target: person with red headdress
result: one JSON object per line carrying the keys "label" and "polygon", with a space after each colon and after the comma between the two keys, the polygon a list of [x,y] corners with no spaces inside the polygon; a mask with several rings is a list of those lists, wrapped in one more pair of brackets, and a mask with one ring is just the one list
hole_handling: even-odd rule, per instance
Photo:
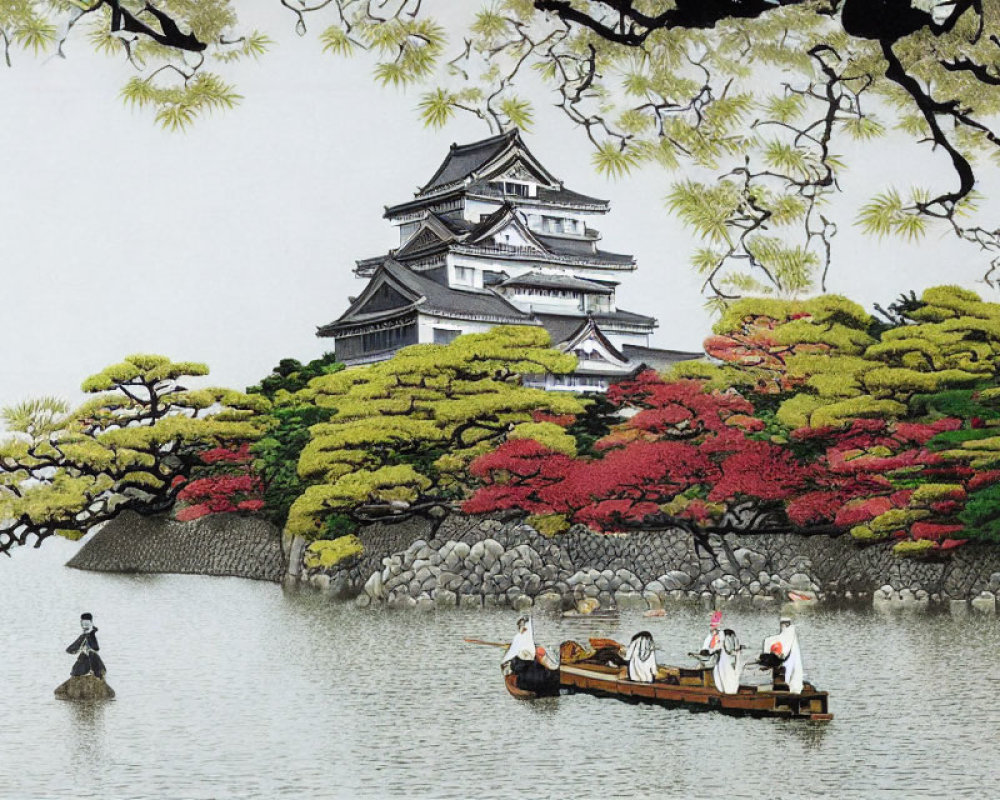
{"label": "person with red headdress", "polygon": [[742,649],[734,631],[727,629],[721,632],[722,613],[715,610],[710,621],[710,632],[704,641],[700,655],[704,658],[710,658],[713,665],[713,678],[717,690],[726,694],[732,694],[738,691],[742,666],[740,653]]}

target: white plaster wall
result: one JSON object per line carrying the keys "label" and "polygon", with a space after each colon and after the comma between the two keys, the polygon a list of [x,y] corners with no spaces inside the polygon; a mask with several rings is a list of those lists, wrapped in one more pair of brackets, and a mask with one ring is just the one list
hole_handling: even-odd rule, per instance
{"label": "white plaster wall", "polygon": [[463,333],[481,333],[486,332],[495,327],[493,324],[484,322],[450,319],[421,314],[418,318],[418,343],[433,343],[434,338],[433,333],[434,328],[460,329]]}

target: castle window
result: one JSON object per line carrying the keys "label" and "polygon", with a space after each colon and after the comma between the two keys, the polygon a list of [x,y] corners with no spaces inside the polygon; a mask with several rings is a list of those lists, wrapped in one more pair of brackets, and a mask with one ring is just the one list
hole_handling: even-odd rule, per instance
{"label": "castle window", "polygon": [[455,266],[455,280],[456,284],[471,286],[475,284],[475,269],[472,267]]}
{"label": "castle window", "polygon": [[455,340],[463,332],[458,329],[453,329],[434,327],[433,330],[433,344],[448,344]]}

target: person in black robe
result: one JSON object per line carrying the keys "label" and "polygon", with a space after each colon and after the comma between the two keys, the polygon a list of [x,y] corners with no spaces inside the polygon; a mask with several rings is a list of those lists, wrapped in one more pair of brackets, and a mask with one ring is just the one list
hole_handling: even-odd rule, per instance
{"label": "person in black robe", "polygon": [[[511,670],[517,677],[516,682],[517,688],[535,693],[541,696],[555,695],[559,693],[560,681],[558,668],[552,668],[551,661],[540,647],[540,653],[533,653],[529,650],[521,651],[511,662]],[[543,659],[550,661],[549,665],[543,663]]]}
{"label": "person in black robe", "polygon": [[92,613],[83,613],[81,617],[81,626],[83,633],[67,648],[66,652],[72,654],[79,654],[71,672],[71,677],[78,677],[89,674],[94,674],[97,678],[103,678],[106,673],[106,668],[103,661],[98,653],[99,646],[96,634],[98,629],[94,626]]}

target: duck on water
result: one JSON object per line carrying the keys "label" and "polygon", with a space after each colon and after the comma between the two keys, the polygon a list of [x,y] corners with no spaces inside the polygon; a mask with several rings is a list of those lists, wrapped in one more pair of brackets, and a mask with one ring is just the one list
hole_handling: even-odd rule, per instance
{"label": "duck on water", "polygon": [[750,662],[734,630],[721,627],[721,613],[714,612],[709,632],[699,652],[689,654],[697,660],[698,666],[659,666],[653,636],[647,631],[638,632],[626,646],[612,639],[589,638],[587,646],[571,640],[561,643],[558,663],[535,644],[531,620],[525,616],[518,620],[518,631],[500,663],[508,691],[515,697],[526,699],[572,693],[584,693],[636,702],[648,702],[666,706],[717,710],[731,714],[780,717],[822,721],[833,719],[828,710],[828,696],[803,679],[802,660],[795,627],[788,618],[781,618],[778,634],[765,638],[759,656]]}

